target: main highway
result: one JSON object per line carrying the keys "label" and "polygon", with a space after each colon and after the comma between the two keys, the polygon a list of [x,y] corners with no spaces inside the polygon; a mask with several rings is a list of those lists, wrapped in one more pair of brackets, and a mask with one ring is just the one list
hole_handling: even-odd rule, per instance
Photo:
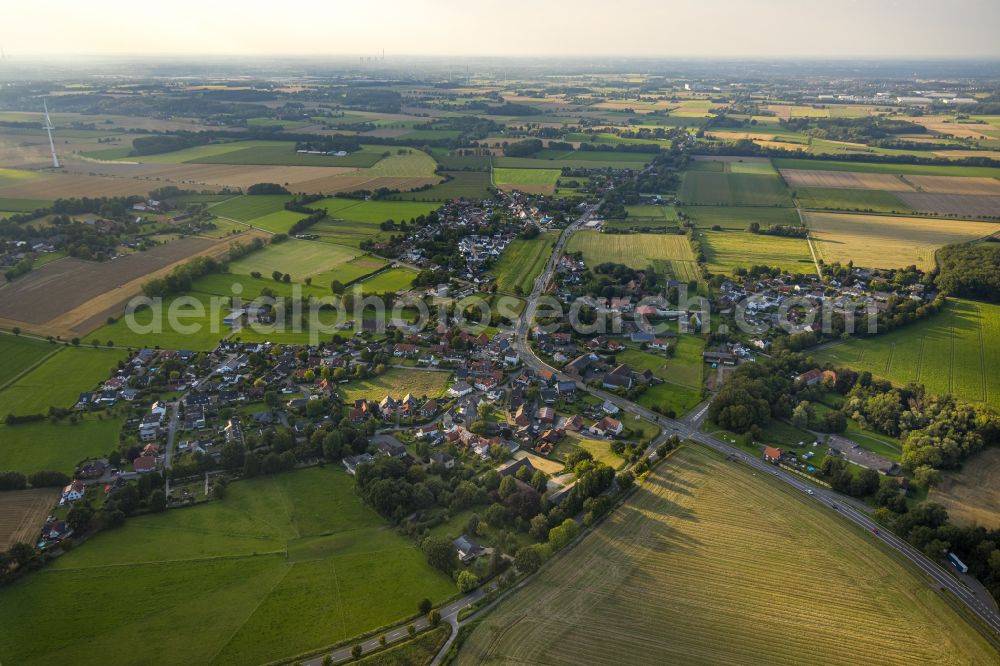
{"label": "main highway", "polygon": [[819,502],[861,528],[906,559],[926,575],[928,585],[949,592],[1000,637],[1000,615],[985,603],[948,571],[908,543],[880,526],[867,515],[857,500],[842,495],[748,454],[742,450],[701,431],[699,427],[708,405],[701,405],[694,414],[680,420],[667,418],[618,395],[594,388],[545,363],[536,355],[529,342],[529,333],[536,314],[539,299],[551,282],[555,269],[570,236],[591,220],[597,207],[590,207],[575,221],[562,232],[542,273],[535,281],[526,307],[514,328],[514,344],[523,363],[534,370],[549,369],[561,380],[575,381],[578,388],[614,404],[623,411],[646,418],[662,427],[662,435],[649,447],[653,450],[659,442],[672,435],[697,442],[743,463],[762,475],[768,475],[802,493],[804,499]]}

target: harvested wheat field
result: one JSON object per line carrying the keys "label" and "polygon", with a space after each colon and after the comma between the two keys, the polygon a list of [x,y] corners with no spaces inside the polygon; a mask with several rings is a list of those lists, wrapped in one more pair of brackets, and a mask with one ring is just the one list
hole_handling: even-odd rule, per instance
{"label": "harvested wheat field", "polygon": [[928,500],[944,505],[952,522],[964,526],[981,526],[991,530],[1000,529],[1000,449],[988,448],[967,461],[960,472],[945,474],[941,482],[931,490]]}
{"label": "harvested wheat field", "polygon": [[256,183],[269,182],[284,185],[294,191],[299,191],[298,184],[359,171],[354,167],[206,164],[191,163],[173,164],[114,162],[90,163],[86,162],[73,162],[66,169],[76,172],[93,173],[116,177],[142,179],[163,182],[145,186],[152,189],[166,183],[182,185],[195,184],[217,187],[246,188]]}
{"label": "harvested wheat field", "polygon": [[36,178],[14,185],[0,186],[0,197],[53,200],[58,198],[147,195],[150,190],[160,187],[158,183],[130,178],[62,173],[40,173]]}
{"label": "harvested wheat field", "polygon": [[831,188],[864,189],[891,191],[914,191],[913,187],[899,176],[890,174],[813,170],[782,169],[781,174],[790,188]]}
{"label": "harvested wheat field", "polygon": [[853,261],[856,266],[872,268],[897,268],[914,265],[924,270],[931,270],[935,267],[934,252],[945,245],[978,239],[1000,231],[1000,223],[879,215],[804,212],[803,216],[810,231],[817,254],[827,263]]}
{"label": "harvested wheat field", "polygon": [[917,190],[929,193],[937,193],[971,195],[996,196],[1000,195],[1000,180],[986,177],[936,176],[907,175],[902,177]]}
{"label": "harvested wheat field", "polygon": [[21,542],[34,544],[47,517],[59,498],[59,491],[52,488],[32,489],[0,492],[0,551],[4,551],[15,543]]}
{"label": "harvested wheat field", "polygon": [[867,534],[846,523],[826,507],[701,448],[683,448],[653,472],[630,499],[563,556],[549,562],[539,575],[499,604],[471,632],[458,655],[456,664],[741,664],[838,664],[846,666],[925,663],[996,664],[996,652],[950,606]]}
{"label": "harvested wheat field", "polygon": [[925,213],[944,215],[952,215],[974,217],[995,217],[1000,216],[1000,196],[963,195],[959,194],[938,194],[923,192],[901,192],[896,195],[908,206],[914,210]]}

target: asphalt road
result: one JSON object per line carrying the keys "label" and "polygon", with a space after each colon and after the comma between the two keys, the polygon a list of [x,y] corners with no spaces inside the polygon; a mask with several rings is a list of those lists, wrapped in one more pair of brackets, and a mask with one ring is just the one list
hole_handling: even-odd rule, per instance
{"label": "asphalt road", "polygon": [[620,409],[639,415],[659,424],[662,429],[661,439],[673,435],[692,440],[738,460],[763,474],[769,474],[815,501],[819,502],[865,530],[915,565],[930,579],[927,583],[933,587],[950,592],[996,634],[1000,635],[1000,615],[980,599],[952,574],[908,543],[875,523],[864,511],[861,504],[856,500],[819,486],[753,456],[708,434],[700,432],[700,424],[707,409],[707,404],[699,406],[689,417],[681,420],[667,418],[615,394],[593,388],[550,366],[537,357],[528,342],[528,333],[535,314],[537,301],[551,279],[556,265],[570,235],[588,221],[593,211],[592,207],[562,233],[544,270],[535,282],[522,318],[515,328],[515,346],[523,363],[536,370],[544,368],[554,371],[559,379],[576,381],[578,388],[617,405]]}

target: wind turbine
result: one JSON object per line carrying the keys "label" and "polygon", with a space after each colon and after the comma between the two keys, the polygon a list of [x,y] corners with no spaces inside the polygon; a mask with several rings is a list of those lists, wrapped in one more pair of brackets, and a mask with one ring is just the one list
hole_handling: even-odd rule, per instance
{"label": "wind turbine", "polygon": [[60,164],[56,152],[53,139],[52,132],[54,128],[51,122],[47,108],[47,104],[43,97],[43,105],[45,116],[45,123],[44,128],[47,132],[50,144],[53,166],[54,169],[60,169]]}

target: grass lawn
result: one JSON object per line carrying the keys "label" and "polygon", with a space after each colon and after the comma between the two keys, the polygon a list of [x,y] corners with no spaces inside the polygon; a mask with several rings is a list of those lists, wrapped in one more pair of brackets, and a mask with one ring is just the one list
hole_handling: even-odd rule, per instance
{"label": "grass lawn", "polygon": [[625,206],[628,216],[623,219],[606,220],[605,227],[614,229],[645,228],[675,228],[679,226],[679,221],[676,208],[672,206],[652,205]]}
{"label": "grass lawn", "polygon": [[1000,409],[1000,340],[1000,305],[951,298],[945,309],[934,315],[888,333],[869,338],[855,338],[812,354],[818,361],[869,371],[874,375],[901,385],[911,382],[923,384],[931,393],[954,395],[964,400]]}
{"label": "grass lawn", "polygon": [[4,386],[49,355],[60,348],[48,342],[30,338],[4,334],[0,334],[0,388]]}
{"label": "grass lawn", "polygon": [[924,271],[935,268],[935,251],[945,245],[970,241],[990,235],[1000,230],[998,223],[883,215],[807,212],[804,216],[811,233],[818,256],[828,263],[837,262],[845,264],[852,260],[856,266],[875,268],[900,268],[915,264]]}
{"label": "grass lawn", "polygon": [[702,245],[709,270],[713,273],[730,273],[737,267],[748,268],[755,265],[775,266],[792,273],[808,273],[816,272],[806,239],[755,234],[743,231],[718,231],[706,230],[698,233]]}
{"label": "grass lawn", "polygon": [[544,233],[531,240],[516,239],[511,242],[491,270],[497,277],[497,286],[500,291],[511,293],[529,293],[535,280],[543,269],[552,252],[552,244],[558,236],[556,233]]}
{"label": "grass lawn", "polygon": [[[110,340],[116,345],[135,348],[159,346],[165,349],[203,351],[213,349],[221,339],[228,337],[232,331],[221,322],[229,312],[228,295],[224,299],[217,295],[198,292],[191,292],[183,296],[167,299],[159,313],[150,309],[144,309],[134,314],[135,330],[129,323],[124,315],[118,317],[114,323],[102,326],[87,336],[87,340],[97,339],[103,342]],[[196,331],[170,325],[170,314],[172,310],[181,316],[179,323],[183,326],[197,327]],[[219,299],[217,309],[213,314],[212,297]]]}
{"label": "grass lawn", "polygon": [[50,406],[69,408],[75,404],[80,393],[95,389],[99,383],[107,379],[112,368],[128,356],[124,349],[94,349],[86,347],[63,347],[0,391],[0,414],[28,415],[47,412]]}
{"label": "grass lawn", "polygon": [[443,395],[448,385],[450,373],[414,369],[390,368],[382,375],[362,380],[353,380],[347,384],[341,385],[339,389],[346,404],[358,399],[380,400],[387,395],[391,395],[394,399],[402,399],[408,392],[418,398],[425,396],[429,398]]}
{"label": "grass lawn", "polygon": [[619,468],[626,461],[611,450],[611,440],[595,439],[585,436],[568,435],[556,447],[553,452],[555,456],[564,459],[568,456],[580,450],[587,450],[597,462],[602,462],[615,469]]}
{"label": "grass lawn", "polygon": [[105,455],[118,446],[118,434],[122,424],[121,417],[90,415],[74,425],[66,420],[52,423],[47,420],[13,425],[0,425],[0,470],[14,470],[29,474],[36,471],[55,470],[72,473],[77,463],[86,458]]}
{"label": "grass lawn", "polygon": [[650,386],[638,397],[638,402],[648,408],[659,407],[664,411],[673,410],[679,417],[700,403],[704,366],[702,355],[705,341],[698,335],[681,335],[676,340],[676,349],[673,357],[632,349],[616,354],[617,361],[628,365],[638,372],[649,370],[664,382],[660,384]]}
{"label": "grass lawn", "polygon": [[[842,521],[834,512],[799,493],[700,448],[684,448],[655,470],[633,496],[579,543],[530,582],[502,601],[472,632],[459,653],[456,664],[511,663],[726,663],[757,664],[800,663],[806,653],[810,663],[840,663],[847,653],[856,664],[932,662],[956,664],[995,663],[996,654],[989,644],[935,593],[869,535]],[[669,590],[669,603],[664,603],[664,590]],[[606,630],[611,617],[615,630]]]}
{"label": "grass lawn", "polygon": [[522,168],[493,168],[493,175],[494,182],[498,188],[508,190],[518,190],[526,193],[539,194],[552,194],[561,173],[560,169]]}
{"label": "grass lawn", "polygon": [[[352,478],[332,465],[234,483],[223,501],[131,519],[123,528],[101,534],[39,573],[32,574],[0,592],[0,619],[6,629],[0,637],[0,652],[20,664],[52,663],[68,659],[86,664],[107,664],[108,652],[139,631],[144,639],[129,647],[129,659],[137,663],[216,664],[262,663],[322,647],[410,615],[423,596],[439,602],[454,592],[454,583],[430,567],[414,544],[396,533],[354,495]],[[30,616],[19,611],[41,597],[52,601]]]}
{"label": "grass lawn", "polygon": [[645,269],[655,262],[666,262],[674,275],[687,273],[688,269],[687,264],[695,264],[695,256],[686,236],[677,234],[604,234],[594,231],[579,231],[572,235],[567,245],[567,252],[582,251],[584,262],[591,268],[605,262],[621,263],[640,270]]}

